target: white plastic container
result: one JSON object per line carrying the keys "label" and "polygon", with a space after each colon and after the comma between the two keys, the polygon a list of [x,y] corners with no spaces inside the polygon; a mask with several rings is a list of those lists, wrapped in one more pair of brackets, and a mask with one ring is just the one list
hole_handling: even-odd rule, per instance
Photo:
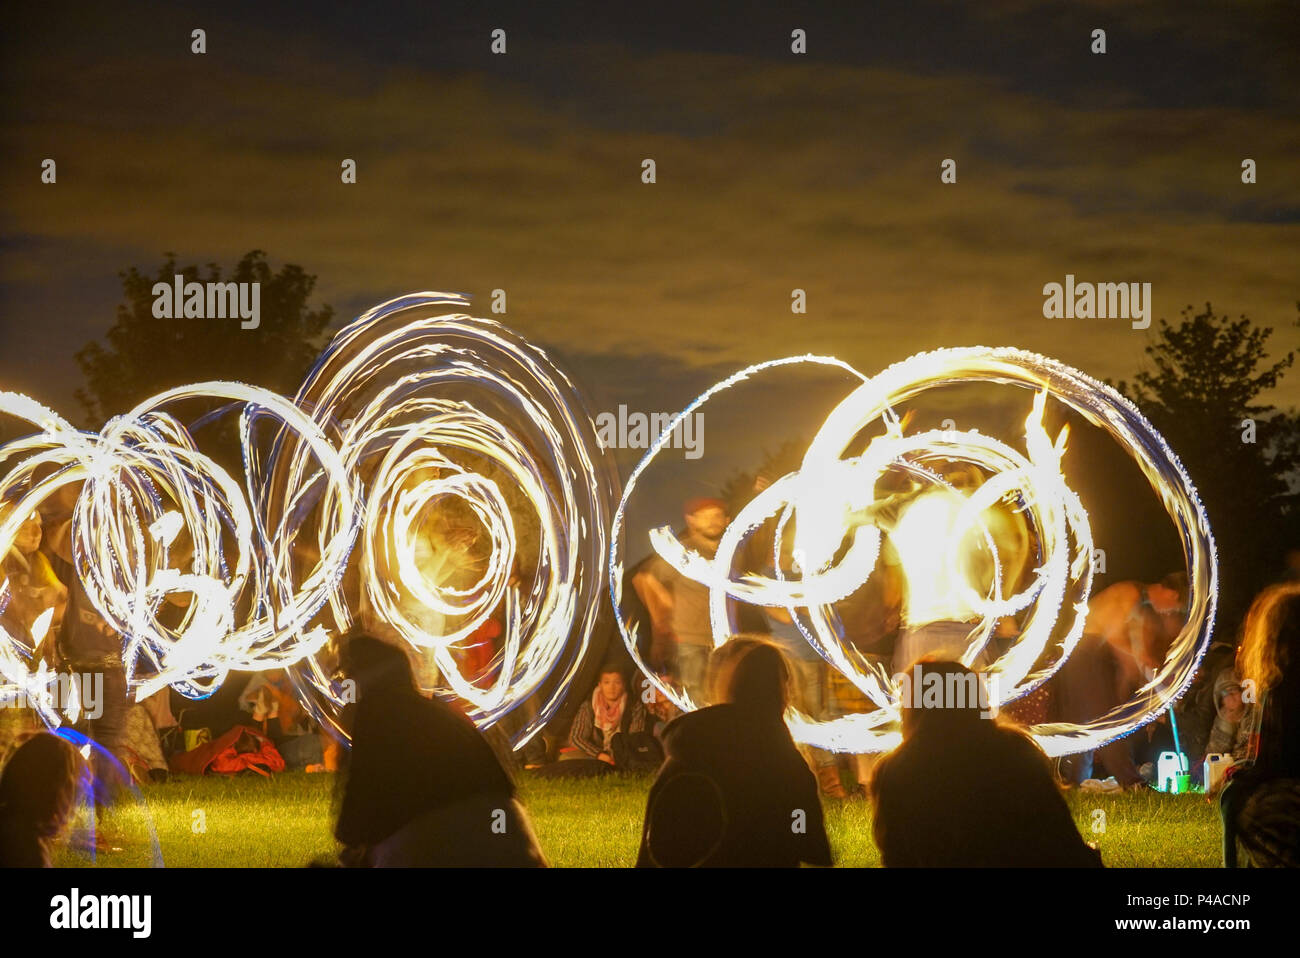
{"label": "white plastic container", "polygon": [[1205,756],[1203,775],[1204,786],[1207,793],[1213,792],[1220,786],[1227,771],[1233,764],[1233,759],[1230,753],[1210,753]]}
{"label": "white plastic container", "polygon": [[1188,766],[1186,757],[1180,752],[1166,751],[1158,756],[1157,767],[1156,788],[1161,792],[1178,793],[1186,791]]}

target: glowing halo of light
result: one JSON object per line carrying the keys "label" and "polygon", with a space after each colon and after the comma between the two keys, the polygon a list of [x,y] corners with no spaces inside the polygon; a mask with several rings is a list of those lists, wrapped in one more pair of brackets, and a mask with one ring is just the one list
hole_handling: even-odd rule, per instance
{"label": "glowing halo of light", "polygon": [[[1050,756],[1090,750],[1128,733],[1161,714],[1186,689],[1209,642],[1217,598],[1217,556],[1205,511],[1178,457],[1136,407],[1110,387],[1055,360],[1013,348],[966,347],[916,354],[864,381],[835,408],[814,435],[798,471],[770,483],[732,520],[711,560],[685,550],[666,527],[650,533],[654,549],[678,571],[708,586],[714,643],[720,646],[730,634],[725,605],[728,596],[763,605],[800,606],[811,622],[794,619],[814,650],[876,702],[876,710],[818,722],[792,709],[786,716],[797,740],[840,751],[884,751],[897,744],[897,691],[880,666],[868,663],[830,628],[826,600],[860,584],[844,573],[858,571],[880,543],[868,534],[861,555],[832,569],[827,564],[847,529],[828,522],[835,509],[841,517],[862,504],[862,490],[874,490],[874,478],[903,455],[923,453],[989,465],[993,454],[1013,463],[1012,476],[997,468],[985,500],[1014,486],[1023,488],[1045,558],[1029,592],[990,603],[977,595],[985,641],[991,614],[1030,597],[1035,602],[1020,639],[985,671],[1008,678],[1011,689],[999,688],[994,704],[1004,704],[1039,687],[1061,666],[1081,637],[1092,578],[1092,541],[1084,508],[1059,471],[1063,435],[1054,443],[1041,428],[1043,402],[1048,394],[1112,436],[1134,459],[1179,531],[1189,576],[1189,616],[1161,666],[1130,699],[1086,724],[1044,723],[1029,730]],[[892,408],[933,387],[970,382],[990,382],[1035,390],[1035,410],[1026,423],[1027,457],[976,433],[939,430],[905,441]],[[640,462],[626,484],[611,530],[610,586],[620,633],[635,660],[665,694],[686,710],[697,705],[645,666],[637,651],[637,637],[621,613],[622,523],[638,479],[659,454],[672,427],[721,391],[764,370],[792,363],[813,362],[852,368],[827,357],[792,357],[748,367],[708,390],[686,408]],[[742,540],[763,521],[780,515],[780,525],[811,502],[815,503],[813,522],[795,524],[796,545],[806,560],[797,583],[754,575],[735,581],[730,565]],[[1076,595],[1059,657],[1036,670],[1031,667],[1046,647],[1067,595]],[[855,459],[842,459],[855,435],[880,418],[888,430]],[[857,470],[866,478],[846,482]]]}
{"label": "glowing halo of light", "polygon": [[[78,430],[42,404],[14,393],[0,393],[0,412],[33,426],[32,434],[0,446],[0,458],[18,461],[0,480],[0,494],[10,507],[0,522],[0,546],[11,547],[26,516],[63,485],[83,483],[72,511],[73,567],[95,610],[122,638],[128,685],[139,698],[169,684],[192,698],[210,694],[231,670],[286,668],[309,712],[337,733],[342,699],[318,659],[332,637],[353,623],[342,583],[349,568],[360,569],[362,594],[396,640],[433,657],[445,682],[426,691],[469,702],[471,719],[488,727],[532,697],[539,705],[513,737],[521,746],[552,717],[578,673],[603,610],[605,539],[617,475],[576,385],[545,353],[499,323],[450,311],[469,302],[454,294],[416,293],[377,306],[338,333],[293,400],[238,383],[209,382],[163,391],[95,432]],[[425,579],[416,527],[420,516],[453,500],[472,512],[492,546],[478,581],[450,583]],[[63,722],[49,689],[53,677],[26,637],[11,634],[0,621],[0,694],[23,694],[51,727]],[[486,689],[460,673],[452,652],[500,606],[505,614],[504,642],[487,670],[497,674]],[[195,432],[236,411],[241,477],[201,450]],[[532,581],[515,581],[512,568],[520,546],[508,487],[537,514]],[[457,624],[435,629],[387,596],[396,581],[425,615]],[[170,408],[189,399],[225,404],[186,425]],[[179,627],[160,622],[162,604],[177,593],[189,596]],[[467,450],[495,471],[480,475],[456,459]],[[254,432],[270,422],[269,450]],[[376,466],[369,487],[362,479],[363,467]],[[465,401],[466,388],[477,390],[478,405]]]}
{"label": "glowing halo of light", "polygon": [[[285,666],[312,652],[327,636],[306,626],[330,595],[357,530],[356,496],[336,450],[310,420],[289,401],[269,391],[237,383],[209,382],[164,391],[108,422],[99,433],[78,430],[44,407],[16,394],[0,394],[0,411],[25,420],[39,431],[0,448],[4,458],[27,454],[0,482],[0,499],[13,496],[16,504],[0,527],[0,545],[11,546],[21,519],[65,484],[83,483],[71,516],[73,567],[93,608],[122,639],[122,660],[130,690],[140,699],[169,684],[193,699],[210,694],[232,669],[252,671]],[[252,417],[273,417],[306,448],[335,495],[341,531],[309,574],[296,583],[274,556],[250,501],[256,497],[257,473],[247,435]],[[229,400],[218,416],[239,409],[246,448],[244,485],[198,447],[190,431],[165,408],[186,399]],[[24,693],[47,726],[62,724],[47,688],[53,677],[43,661],[31,669],[32,647],[0,626],[0,667],[7,693]],[[191,595],[178,625],[165,625],[157,615],[170,594]],[[182,529],[189,535],[188,571],[170,566],[171,548]],[[55,468],[39,482],[32,482],[38,469]],[[274,579],[282,587],[274,596],[264,586]]]}
{"label": "glowing halo of light", "polygon": [[[11,503],[0,520],[0,555],[8,555],[26,518],[62,483],[56,476],[48,476],[40,483],[28,483],[34,472],[46,466],[62,466],[64,473],[84,471],[78,463],[83,458],[90,458],[94,436],[83,433],[54,412],[26,396],[10,392],[0,392],[0,413],[24,421],[35,429],[33,433],[0,446],[0,461],[13,457],[19,461],[0,477],[0,502]],[[55,727],[62,723],[52,690],[54,677],[43,659],[33,663],[35,648],[22,636],[11,633],[6,622],[0,618],[0,695],[10,702],[21,696],[47,725]],[[10,585],[7,578],[0,587],[0,600],[6,607],[10,599]],[[25,485],[31,485],[25,493],[17,494]]]}
{"label": "glowing halo of light", "polygon": [[[594,422],[576,385],[544,352],[501,324],[464,314],[468,300],[453,294],[429,292],[407,295],[372,308],[338,333],[305,381],[294,401],[336,439],[349,472],[365,476],[358,572],[369,616],[381,620],[393,639],[432,661],[424,691],[469,703],[468,714],[481,727],[491,726],[532,696],[538,707],[511,738],[516,748],[525,743],[554,715],[580,668],[603,612],[605,540],[617,478],[610,457],[597,440]],[[419,556],[422,516],[453,499],[475,516],[491,545],[482,572],[461,585],[435,578],[443,573]],[[503,643],[492,659],[495,676],[486,688],[462,673],[453,653],[498,607],[504,609]],[[289,673],[315,717],[344,737],[337,718],[346,698],[316,655]],[[512,565],[522,546],[502,482],[512,488],[536,517],[537,544],[526,560],[534,570],[531,582],[513,582]],[[294,450],[276,451],[268,464],[274,485],[295,489],[308,478]],[[337,590],[329,603],[330,631],[348,630],[357,616]],[[271,521],[291,532],[296,529],[287,509],[293,493],[271,506]],[[466,458],[491,468],[495,478],[465,464]],[[322,524],[317,537],[325,543],[333,530]]]}
{"label": "glowing halo of light", "polygon": [[[734,386],[768,370],[804,364],[827,366],[838,369],[863,382],[867,379],[850,365],[836,358],[807,354],[767,361],[744,368],[706,390],[671,419],[653,441],[624,484],[621,498],[614,512],[610,527],[607,569],[615,623],[632,658],[639,670],[655,687],[680,708],[689,711],[697,707],[687,694],[666,683],[642,658],[638,649],[638,636],[626,620],[622,611],[624,572],[623,556],[624,542],[623,529],[627,507],[641,476],[669,444],[682,422],[717,395]],[[667,547],[669,539],[675,540],[669,529],[651,531],[652,543]],[[715,646],[726,640],[719,640],[715,630]]]}
{"label": "glowing halo of light", "polygon": [[[961,458],[990,470],[1009,466],[1024,484],[1035,475],[1051,484],[1051,471],[1045,472],[1004,444],[978,433],[931,432],[905,437],[893,426],[886,436],[875,439],[861,456],[848,460],[805,461],[797,475],[807,490],[800,502],[801,516],[811,508],[813,522],[797,527],[805,536],[803,565],[816,567],[828,561],[845,526],[845,516],[869,508],[877,479],[894,464],[907,463],[907,455]],[[766,518],[791,507],[795,500],[782,487],[795,477],[787,476],[768,487],[744,507],[725,533],[711,562],[685,551],[666,529],[652,531],[651,539],[662,556],[681,573],[711,585],[710,612],[715,641],[730,633],[726,610],[727,595],[766,605],[779,604],[762,594],[771,580],[752,575],[743,587],[722,574],[736,554],[742,539]],[[847,574],[856,545],[840,560],[834,587],[801,599],[813,616],[807,629],[788,605],[804,637],[822,657],[868,696],[892,721],[896,719],[897,686],[881,665],[865,660],[830,620],[828,605],[866,581],[878,550],[874,536],[865,560],[857,564],[860,574]],[[841,750],[850,749],[865,734],[872,743],[887,748],[890,737],[861,729],[868,720],[873,730],[885,720],[878,714],[867,720],[860,714],[820,723],[792,708],[790,722],[810,744]],[[1022,635],[1023,640],[983,671],[1003,675],[1011,686],[1022,680],[1048,639],[1056,617],[1044,618],[1035,611]],[[1034,592],[1065,592],[1065,565],[1057,542],[1065,537],[1064,516],[1055,513],[1032,523],[1046,538],[1044,567],[1051,572]],[[1040,427],[1043,397],[1040,393],[1026,425],[1031,450],[1054,464],[1055,454]],[[971,664],[991,635],[996,619],[988,613],[975,630],[961,661]],[[1073,517],[1085,545],[1080,551],[1090,576],[1091,542],[1085,515]],[[946,481],[915,461],[905,468],[952,492]],[[1036,512],[1055,500],[1055,496],[1027,494]],[[1033,688],[1029,684],[995,700],[998,705]],[[817,573],[801,582],[805,592],[822,577]],[[873,527],[857,525],[855,538]],[[847,482],[834,482],[837,476],[849,477]]]}

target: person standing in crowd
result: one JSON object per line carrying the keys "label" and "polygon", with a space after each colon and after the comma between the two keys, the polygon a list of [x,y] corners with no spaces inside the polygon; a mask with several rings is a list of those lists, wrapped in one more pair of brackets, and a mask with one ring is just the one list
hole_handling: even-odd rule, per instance
{"label": "person standing in crowd", "polygon": [[[41,661],[53,664],[53,643],[48,637],[57,633],[67,601],[67,589],[55,574],[48,560],[39,548],[42,540],[42,519],[35,511],[23,522],[9,551],[0,562],[0,572],[7,587],[8,599],[0,613],[0,621],[7,632],[31,651],[33,663]],[[41,727],[35,710],[9,702],[0,712],[0,760],[20,738]],[[11,503],[0,504],[0,517],[7,516],[13,508]]]}
{"label": "person standing in crowd", "polygon": [[795,867],[802,863],[825,866],[833,864],[815,778],[799,752],[784,721],[793,686],[790,667],[780,649],[768,640],[739,635],[718,649],[709,665],[719,704],[688,713],[671,723],[664,735],[666,758],[649,793],[637,867]]}
{"label": "person standing in crowd", "polygon": [[[826,700],[828,689],[828,670],[825,662],[800,631],[786,608],[763,608],[771,639],[785,654],[790,665],[794,684],[793,703],[813,720],[821,721],[827,717]],[[803,750],[823,793],[829,797],[843,799],[849,797],[841,782],[837,756],[827,750],[813,746],[804,746]]]}
{"label": "person standing in crowd", "polygon": [[[1083,636],[1053,681],[1059,721],[1083,724],[1094,720],[1130,698],[1162,665],[1168,650],[1185,623],[1188,581],[1184,572],[1167,575],[1160,583],[1147,585],[1130,581],[1118,582],[1091,597]],[[1135,789],[1145,785],[1134,759],[1131,739],[1121,737],[1095,753],[1122,788]],[[1061,762],[1062,775],[1070,785],[1093,778],[1093,753],[1082,753]]]}
{"label": "person standing in crowd", "polygon": [[[777,606],[756,608],[761,620],[761,629],[784,654],[792,670],[793,688],[793,705],[815,721],[827,718],[828,670],[825,662],[800,629],[789,609]],[[792,530],[787,529],[780,542],[780,577],[773,561],[777,552],[775,520],[769,520],[749,541],[746,551],[748,565],[764,577],[792,579],[801,575],[795,564]],[[822,792],[829,797],[843,799],[849,797],[840,779],[838,760],[835,754],[814,746],[802,746],[801,749],[818,779]]]}
{"label": "person standing in crowd", "polygon": [[99,744],[106,754],[96,753],[94,761],[96,805],[107,804],[114,790],[122,784],[120,772],[130,761],[125,749],[129,703],[126,674],[122,658],[122,638],[100,615],[91,602],[76,568],[73,544],[73,514],[83,483],[63,484],[48,500],[50,525],[54,531],[44,544],[46,555],[57,576],[68,588],[67,606],[58,636],[58,654],[62,670],[80,676],[103,675],[102,696],[99,718],[85,718],[75,727]]}
{"label": "person standing in crowd", "polygon": [[1226,867],[1246,864],[1258,867],[1300,867],[1300,582],[1288,582],[1267,587],[1253,602],[1243,623],[1242,641],[1237,661],[1242,680],[1252,688],[1260,714],[1257,751],[1254,762],[1232,774],[1219,799],[1223,829],[1223,859]]}
{"label": "person standing in crowd", "polygon": [[[705,702],[705,680],[708,661],[713,645],[706,587],[680,573],[659,556],[654,556],[633,579],[633,586],[650,615],[652,635],[649,665],[658,672],[673,671],[685,691],[697,705]],[[683,507],[688,530],[680,539],[685,547],[709,559],[714,558],[720,540],[729,522],[726,505],[721,499],[702,497],[688,500]]]}
{"label": "person standing in crowd", "polygon": [[[55,572],[48,558],[40,549],[43,537],[43,521],[39,512],[33,512],[24,520],[8,553],[0,562],[9,593],[8,601],[0,615],[7,629],[22,640],[41,658],[44,651],[44,639],[51,634],[57,634],[68,598],[68,590]],[[8,503],[0,506],[0,516],[7,516],[13,507]]]}
{"label": "person standing in crowd", "polygon": [[64,830],[74,810],[82,761],[75,747],[64,739],[42,731],[32,736],[19,746],[0,771],[0,867],[50,867],[50,846]]}
{"label": "person standing in crowd", "polygon": [[1100,867],[1100,855],[1083,841],[1055,782],[1050,763],[1036,743],[1021,731],[998,724],[980,693],[977,674],[956,662],[921,660],[918,677],[912,669],[905,673],[902,709],[902,745],[876,763],[870,787],[874,810],[874,836],[886,867]]}
{"label": "person standing in crowd", "polygon": [[[887,664],[892,660],[895,646],[902,630],[902,612],[906,595],[905,586],[892,544],[886,539],[882,544],[880,557],[867,582],[836,606],[845,637],[852,646],[869,661]],[[848,678],[837,670],[827,669],[826,718],[834,719],[875,710],[876,704]],[[878,753],[856,753],[843,756],[855,783],[848,797],[865,799]],[[833,778],[823,771],[819,775],[825,795],[838,798],[844,790],[838,768]]]}
{"label": "person standing in crowd", "polygon": [[524,808],[515,797],[515,787],[487,742],[466,716],[441,700],[422,696],[417,689],[411,661],[403,650],[365,634],[344,637],[340,644],[340,671],[355,683],[356,702],[345,706],[341,724],[350,731],[352,746],[337,784],[341,790],[334,836],[346,847],[340,859],[344,864],[374,867],[537,867],[546,865]]}

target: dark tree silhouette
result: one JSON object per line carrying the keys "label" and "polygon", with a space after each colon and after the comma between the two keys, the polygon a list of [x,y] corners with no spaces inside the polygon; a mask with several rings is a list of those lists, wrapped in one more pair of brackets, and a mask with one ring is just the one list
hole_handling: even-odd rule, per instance
{"label": "dark tree silhouette", "polygon": [[[317,277],[290,263],[273,273],[264,252],[255,249],[243,256],[228,277],[217,264],[208,264],[206,276],[195,266],[178,268],[172,252],[153,276],[133,267],[121,274],[124,300],[117,308],[116,321],[106,335],[107,346],[93,340],[75,355],[87,383],[76,394],[94,428],[110,416],[123,413],[155,392],[183,384],[214,379],[237,380],[292,396],[323,346],[322,335],[334,316],[331,306],[308,307]],[[172,281],[177,273],[187,282],[260,282],[260,323],[256,329],[243,329],[238,319],[155,318],[153,284]]]}
{"label": "dark tree silhouette", "polygon": [[1300,544],[1295,541],[1300,500],[1291,482],[1300,463],[1300,423],[1294,411],[1281,411],[1262,397],[1277,386],[1295,359],[1291,352],[1272,362],[1266,349],[1273,329],[1254,326],[1245,315],[1236,320],[1215,313],[1209,302],[1201,313],[1185,307],[1178,326],[1161,319],[1156,341],[1145,349],[1152,367],[1117,385],[1166,437],[1197,486],[1215,534],[1221,562],[1220,629],[1233,629],[1252,594],[1279,574],[1284,549]]}

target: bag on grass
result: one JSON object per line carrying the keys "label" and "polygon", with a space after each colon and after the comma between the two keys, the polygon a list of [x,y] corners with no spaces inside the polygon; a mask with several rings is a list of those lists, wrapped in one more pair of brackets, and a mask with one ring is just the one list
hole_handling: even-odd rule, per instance
{"label": "bag on grass", "polygon": [[170,763],[171,771],[187,774],[201,775],[208,771],[223,774],[234,774],[247,769],[268,777],[270,773],[284,771],[285,761],[271,740],[257,730],[244,726],[236,725],[219,737],[196,748],[173,756]]}

